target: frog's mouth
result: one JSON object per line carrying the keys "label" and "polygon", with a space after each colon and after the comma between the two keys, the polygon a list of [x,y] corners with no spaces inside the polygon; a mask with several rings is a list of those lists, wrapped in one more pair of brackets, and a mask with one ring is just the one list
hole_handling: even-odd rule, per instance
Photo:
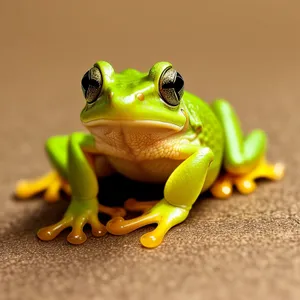
{"label": "frog's mouth", "polygon": [[185,126],[185,125],[181,126],[174,124],[166,122],[161,121],[145,120],[117,120],[99,119],[101,120],[96,120],[87,122],[83,122],[83,125],[88,128],[89,127],[103,127],[101,126],[110,127],[124,127],[143,128],[164,129],[173,131],[178,132],[182,130]]}
{"label": "frog's mouth", "polygon": [[104,127],[125,127],[135,129],[133,128],[150,129],[158,130],[158,129],[170,131],[176,133],[184,131],[188,129],[190,121],[189,122],[189,117],[183,109],[181,109],[181,113],[185,116],[185,123],[182,125],[180,125],[164,121],[153,120],[141,119],[134,119],[136,120],[128,119],[101,119],[85,121],[82,120],[82,124],[87,128]]}

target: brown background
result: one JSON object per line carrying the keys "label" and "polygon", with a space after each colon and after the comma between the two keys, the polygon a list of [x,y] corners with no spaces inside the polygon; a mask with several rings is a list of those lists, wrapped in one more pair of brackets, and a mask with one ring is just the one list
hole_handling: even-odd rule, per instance
{"label": "brown background", "polygon": [[[300,254],[299,239],[300,217],[299,193],[300,159],[299,151],[300,51],[299,31],[300,27],[299,0],[226,1],[18,1],[0,2],[1,72],[0,106],[1,110],[0,185],[1,206],[0,213],[0,299],[62,299],[240,299],[300,299]],[[82,74],[97,60],[108,60],[117,71],[130,67],[147,70],[157,61],[169,60],[185,78],[186,89],[209,101],[220,96],[229,99],[238,111],[246,131],[258,126],[268,132],[270,142],[269,159],[285,161],[289,171],[281,183],[261,183],[256,193],[246,198],[236,194],[228,201],[219,201],[207,197],[196,204],[188,220],[170,232],[161,247],[149,251],[140,247],[138,239],[149,227],[123,237],[106,236],[100,239],[90,238],[84,245],[77,247],[66,244],[66,232],[53,242],[45,243],[36,240],[35,233],[37,229],[59,219],[67,205],[65,201],[55,204],[45,204],[39,199],[21,203],[13,200],[12,193],[16,181],[21,178],[31,178],[44,173],[49,167],[43,148],[44,140],[49,136],[82,129],[78,115],[84,103],[80,88]]]}

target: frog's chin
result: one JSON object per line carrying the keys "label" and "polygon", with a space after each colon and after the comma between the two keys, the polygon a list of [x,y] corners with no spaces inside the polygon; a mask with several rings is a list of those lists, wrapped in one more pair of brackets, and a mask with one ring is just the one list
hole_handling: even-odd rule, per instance
{"label": "frog's chin", "polygon": [[160,129],[169,130],[174,132],[179,132],[183,130],[186,124],[182,126],[181,126],[171,123],[161,121],[149,120],[116,120],[100,119],[98,120],[94,120],[87,122],[82,122],[84,126],[88,129],[91,128],[91,129],[97,127],[126,127],[134,129],[134,128],[147,129]]}

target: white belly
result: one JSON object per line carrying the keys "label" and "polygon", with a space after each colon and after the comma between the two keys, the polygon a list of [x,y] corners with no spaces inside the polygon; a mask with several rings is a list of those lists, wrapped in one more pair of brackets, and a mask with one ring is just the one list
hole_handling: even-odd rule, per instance
{"label": "white belly", "polygon": [[140,127],[136,128],[132,127],[113,126],[102,126],[100,127],[88,128],[95,138],[97,151],[105,158],[105,169],[107,169],[107,163],[116,171],[133,180],[152,182],[165,182],[175,168],[181,163],[183,159],[180,152],[180,146],[184,143],[188,143],[183,134],[175,134],[164,128],[146,128]]}

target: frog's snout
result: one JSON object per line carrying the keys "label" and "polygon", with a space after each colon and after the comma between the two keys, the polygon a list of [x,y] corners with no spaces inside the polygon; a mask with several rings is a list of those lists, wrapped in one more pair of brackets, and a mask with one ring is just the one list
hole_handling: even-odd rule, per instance
{"label": "frog's snout", "polygon": [[107,98],[109,103],[110,109],[117,113],[125,114],[126,115],[133,111],[133,106],[136,105],[137,101],[140,102],[140,100],[138,100],[134,94],[126,96],[119,95],[116,93],[112,91],[108,91]]}

